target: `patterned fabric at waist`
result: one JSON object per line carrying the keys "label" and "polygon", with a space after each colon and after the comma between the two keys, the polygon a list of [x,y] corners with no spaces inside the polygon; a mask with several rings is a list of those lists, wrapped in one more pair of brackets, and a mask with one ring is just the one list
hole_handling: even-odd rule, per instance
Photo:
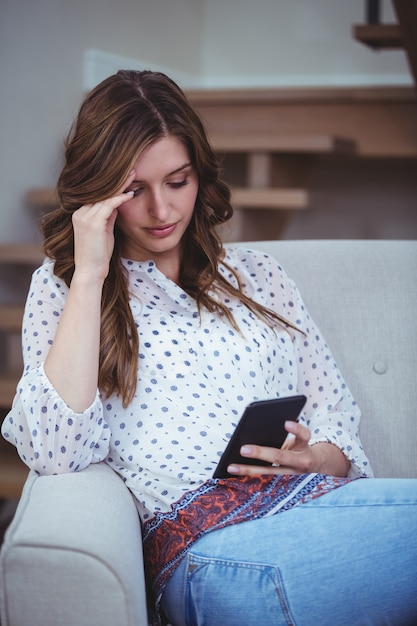
{"label": "patterned fabric at waist", "polygon": [[143,538],[145,566],[149,591],[157,605],[165,586],[180,561],[186,554],[193,543],[205,534],[217,529],[281,512],[323,495],[333,489],[348,483],[352,479],[331,477],[323,474],[308,474],[304,475],[284,475],[245,477],[221,479],[210,479],[198,488],[187,493],[171,507],[171,511],[157,514],[143,526]]}

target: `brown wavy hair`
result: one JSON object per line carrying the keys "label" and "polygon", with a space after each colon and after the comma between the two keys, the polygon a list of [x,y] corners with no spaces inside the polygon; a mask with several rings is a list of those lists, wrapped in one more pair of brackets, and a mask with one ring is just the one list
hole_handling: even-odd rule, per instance
{"label": "brown wavy hair", "polygon": [[[227,267],[235,278],[237,287],[228,282],[219,271],[219,263],[223,263],[224,250],[215,228],[231,218],[230,191],[222,179],[218,161],[207,139],[203,124],[182,91],[170,78],[160,72],[121,70],[92,89],[83,102],[65,143],[65,162],[57,184],[60,207],[45,216],[42,222],[45,254],[54,260],[54,273],[69,286],[74,272],[74,241],[72,214],[82,205],[97,202],[113,195],[122,187],[136,160],[145,148],[160,138],[171,135],[182,141],[188,152],[190,160],[198,175],[199,187],[193,216],[183,240],[179,279],[180,286],[196,300],[199,310],[203,307],[226,317],[236,329],[236,323],[228,307],[209,293],[214,291],[238,298],[255,314],[262,317],[272,326],[278,322],[290,326],[287,322],[245,295],[237,274],[232,268]],[[138,334],[129,304],[129,290],[127,274],[121,262],[121,237],[116,224],[114,249],[103,288],[101,308],[101,328],[98,387],[106,397],[116,392],[127,406],[136,392],[139,345]]]}

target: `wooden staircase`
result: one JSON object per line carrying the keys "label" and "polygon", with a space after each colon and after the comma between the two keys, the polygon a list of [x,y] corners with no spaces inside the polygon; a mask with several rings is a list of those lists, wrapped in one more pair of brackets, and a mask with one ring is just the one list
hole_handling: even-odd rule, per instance
{"label": "wooden staircase", "polygon": [[[226,163],[225,172],[226,178],[232,179],[232,155],[241,155],[244,159],[239,162],[240,174],[244,176],[244,186],[232,185],[232,205],[236,209],[303,210],[311,206],[312,194],[301,182],[305,182],[305,178],[302,174],[301,160],[296,157],[354,153],[355,143],[347,139],[323,134],[314,134],[310,135],[260,132],[242,133],[225,132],[210,134],[210,140],[217,153],[221,155]],[[276,185],[278,177],[274,168],[280,170],[280,185]],[[285,169],[285,181],[282,175]]]}
{"label": "wooden staircase", "polygon": [[323,156],[334,157],[355,152],[355,142],[348,139],[325,133],[310,133],[266,132],[262,129],[249,132],[241,128],[235,129],[232,123],[229,127],[208,133],[210,140],[214,148],[219,155],[223,164],[225,178],[232,187],[232,205],[236,211],[232,227],[225,225],[222,235],[225,240],[231,239],[230,230],[234,233],[234,238],[239,240],[268,238],[277,239],[282,237],[284,229],[294,212],[311,210],[317,200],[317,195],[309,186],[310,173],[315,159]]}
{"label": "wooden staircase", "polygon": [[415,158],[417,154],[415,139],[417,128],[415,92],[409,88],[289,88],[189,90],[187,95],[203,119],[213,146],[222,158],[224,175],[232,188],[232,201],[236,212],[231,225],[225,225],[222,235],[225,240],[277,239],[284,237],[287,224],[297,213],[299,222],[303,220],[303,214],[326,205],[326,199],[315,177],[316,172],[330,162],[345,163],[366,158]]}

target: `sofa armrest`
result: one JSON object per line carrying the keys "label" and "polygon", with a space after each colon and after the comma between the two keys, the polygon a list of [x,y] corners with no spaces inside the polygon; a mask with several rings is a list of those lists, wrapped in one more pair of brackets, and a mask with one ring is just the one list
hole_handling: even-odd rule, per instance
{"label": "sofa armrest", "polygon": [[92,465],[78,473],[39,477],[31,471],[24,488],[15,516],[6,534],[0,560],[1,626],[20,626],[25,623],[34,626],[73,626],[78,623],[87,626],[107,626],[118,624],[129,626],[147,626],[147,621],[140,521],[133,499],[121,479],[104,463]]}

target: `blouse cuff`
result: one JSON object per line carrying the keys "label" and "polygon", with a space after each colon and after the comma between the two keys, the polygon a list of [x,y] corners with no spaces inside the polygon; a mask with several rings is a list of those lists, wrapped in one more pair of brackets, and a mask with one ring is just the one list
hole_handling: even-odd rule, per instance
{"label": "blouse cuff", "polygon": [[16,397],[8,417],[8,432],[13,431],[14,442],[22,459],[28,466],[41,474],[66,473],[82,469],[91,463],[103,460],[108,452],[110,431],[103,417],[103,408],[98,392],[92,404],[83,413],[76,413],[66,404],[51,384],[41,364],[38,368],[31,370],[24,375],[19,383]]}
{"label": "blouse cuff", "polygon": [[[43,363],[37,368],[31,370],[22,377],[17,388],[17,394],[20,395],[21,399],[24,404],[28,402],[37,404],[45,398],[45,404],[53,406],[54,410],[59,412],[61,416],[70,416],[74,419],[79,419],[88,416],[93,412],[96,413],[99,406],[102,407],[98,389],[92,403],[81,413],[76,412],[68,406],[51,383],[44,369]],[[43,405],[41,409],[44,414],[46,409]],[[37,412],[32,410],[31,412]]]}
{"label": "blouse cuff", "polygon": [[331,427],[328,429],[324,427],[315,429],[314,435],[310,440],[309,444],[312,445],[325,442],[330,443],[338,447],[350,462],[350,467],[347,476],[350,478],[369,477],[373,477],[373,472],[360,444],[346,432],[338,430],[336,435]]}

